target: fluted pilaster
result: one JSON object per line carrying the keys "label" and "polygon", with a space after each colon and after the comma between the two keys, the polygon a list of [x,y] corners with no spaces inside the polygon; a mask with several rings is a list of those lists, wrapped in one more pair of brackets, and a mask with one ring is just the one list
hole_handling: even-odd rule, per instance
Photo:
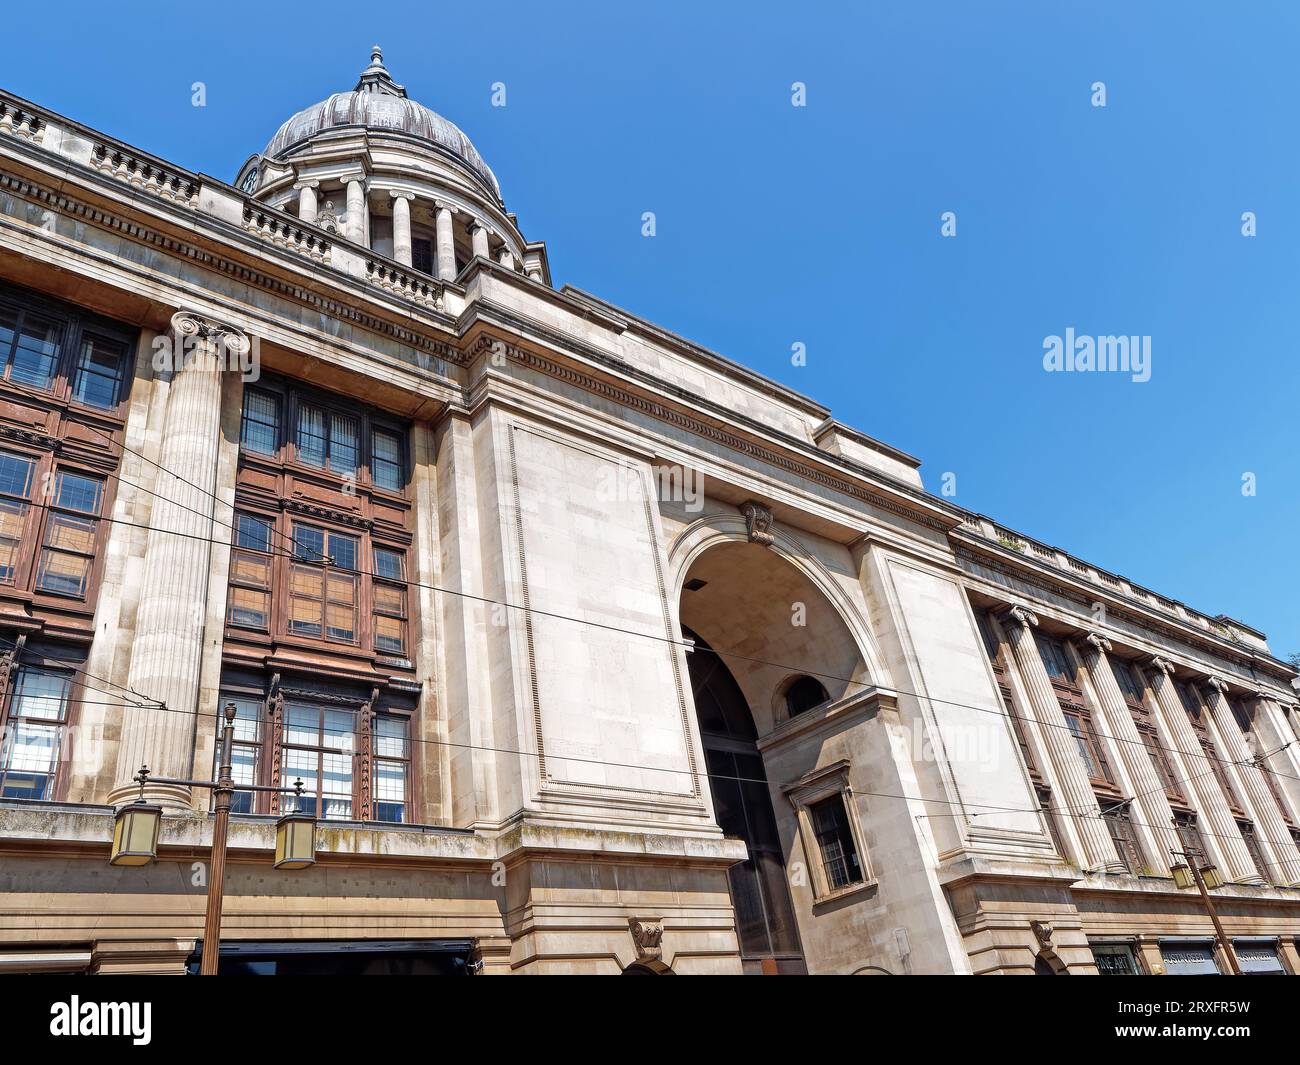
{"label": "fluted pilaster", "polygon": [[1174,684],[1174,665],[1164,658],[1154,656],[1145,666],[1152,678],[1154,689],[1175,748],[1182,753],[1189,777],[1186,783],[1196,801],[1197,811],[1204,823],[1202,835],[1207,837],[1206,846],[1221,855],[1226,879],[1233,881],[1262,882],[1247,849],[1208,757],[1203,750]]}
{"label": "fluted pilaster", "polygon": [[1227,700],[1227,685],[1221,679],[1212,677],[1201,688],[1218,732],[1224,744],[1224,754],[1233,762],[1253,813],[1260,846],[1273,862],[1273,868],[1260,871],[1270,882],[1289,885],[1300,883],[1300,855],[1291,839],[1288,826],[1260,769],[1254,760],[1257,754],[1248,747],[1245,737]]}
{"label": "fluted pilaster", "polygon": [[1002,617],[1019,673],[1025,685],[1035,715],[1043,726],[1042,733],[1051,758],[1056,778],[1064,792],[1061,812],[1071,814],[1085,852],[1079,857],[1086,870],[1105,869],[1121,872],[1124,868],[1100,814],[1100,809],[1084,764],[1036,645],[1032,631],[1039,621],[1032,612],[1020,607],[1012,607]]}
{"label": "fluted pilaster", "polygon": [[1109,662],[1110,642],[1096,633],[1090,633],[1080,644],[1084,664],[1099,702],[1099,709],[1108,733],[1118,741],[1119,754],[1135,789],[1134,804],[1140,816],[1141,825],[1136,826],[1139,836],[1150,841],[1156,852],[1150,856],[1155,871],[1168,871],[1178,841],[1171,824],[1172,814],[1164,788]]}
{"label": "fluted pilaster", "polygon": [[[247,353],[250,340],[240,331],[192,312],[180,312],[172,318],[173,361],[155,491],[128,675],[130,687],[163,705],[124,710],[114,802],[138,792],[129,781],[143,763],[158,776],[189,777],[197,717],[212,540],[229,529],[215,524],[222,374],[232,356]],[[188,806],[188,789],[152,784],[145,797],[172,807]]]}

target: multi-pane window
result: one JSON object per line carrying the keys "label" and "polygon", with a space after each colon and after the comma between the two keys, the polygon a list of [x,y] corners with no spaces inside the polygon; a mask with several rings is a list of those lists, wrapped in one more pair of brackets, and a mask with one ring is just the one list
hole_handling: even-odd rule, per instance
{"label": "multi-pane window", "polygon": [[28,505],[36,464],[35,459],[0,451],[0,583],[13,584],[17,580],[22,538],[24,534],[28,511]]}
{"label": "multi-pane window", "polygon": [[1113,807],[1104,811],[1102,815],[1116,850],[1127,871],[1131,874],[1135,874],[1143,867],[1135,833],[1128,811],[1123,807]]}
{"label": "multi-pane window", "polygon": [[277,396],[255,389],[246,389],[241,420],[241,446],[246,450],[265,455],[276,455],[280,445],[280,401]]}
{"label": "multi-pane window", "polygon": [[114,409],[118,405],[125,366],[128,358],[127,345],[121,341],[88,332],[83,336],[74,371],[72,395],[77,401],[103,409]]}
{"label": "multi-pane window", "polygon": [[0,797],[35,800],[53,799],[56,778],[68,717],[71,676],[42,668],[22,667],[17,674],[7,713],[0,756]]}
{"label": "multi-pane window", "polygon": [[374,580],[372,588],[373,609],[374,645],[377,651],[393,655],[405,655],[407,640],[407,587],[402,583],[405,579],[403,553],[391,549],[375,548],[374,553]]}
{"label": "multi-pane window", "polygon": [[372,733],[374,794],[372,816],[375,821],[403,823],[408,821],[408,793],[410,774],[410,721],[402,716],[380,714],[375,717]]}
{"label": "multi-pane window", "polygon": [[1114,782],[1101,745],[1091,726],[1090,718],[1083,712],[1076,710],[1067,710],[1064,715],[1066,723],[1073,737],[1090,776],[1095,781]]}
{"label": "multi-pane window", "polygon": [[[303,800],[306,811],[322,819],[345,820],[351,818],[353,807],[354,715],[353,711],[291,701],[285,707],[279,787],[291,789],[299,778],[304,782]],[[292,803],[292,798],[286,796],[283,802]]]}
{"label": "multi-pane window", "polygon": [[93,564],[104,486],[102,479],[66,470],[60,470],[55,473],[51,507],[47,519],[36,582],[36,589],[50,594],[79,598],[85,597]]}
{"label": "multi-pane window", "polygon": [[295,437],[298,459],[306,465],[324,468],[346,475],[355,475],[359,462],[359,421],[354,417],[304,403],[298,407],[297,424]]}
{"label": "multi-pane window", "polygon": [[1073,685],[1075,681],[1075,672],[1067,651],[1061,641],[1055,638],[1041,633],[1036,633],[1036,642],[1045,668],[1052,679]]}
{"label": "multi-pane window", "polygon": [[290,569],[289,608],[288,630],[291,634],[336,642],[354,644],[358,642],[357,615],[359,592],[359,577],[356,571],[359,540],[355,537],[296,523],[293,528],[293,563]]}
{"label": "multi-pane window", "polygon": [[1176,813],[1174,818],[1175,828],[1179,837],[1183,852],[1187,855],[1189,861],[1194,859],[1204,865],[1208,860],[1208,853],[1194,816],[1190,814]]}
{"label": "multi-pane window", "polygon": [[16,311],[0,308],[0,356],[3,360],[3,379],[19,384],[45,390],[49,389],[53,383],[59,360],[62,328],[55,320],[27,311]]}
{"label": "multi-pane window", "polygon": [[[233,703],[236,707],[236,716],[234,721],[231,765],[233,779],[238,788],[232,797],[231,810],[237,813],[255,813],[259,808],[256,792],[247,789],[239,790],[238,785],[258,785],[261,767],[263,703],[261,699],[240,695],[224,694],[219,704],[223,712],[226,704]],[[225,721],[223,713],[218,715],[217,744],[214,763],[219,768],[221,754],[221,740]]]}
{"label": "multi-pane window", "polygon": [[230,588],[227,620],[230,625],[262,630],[268,630],[270,621],[272,566],[271,542],[274,529],[272,519],[241,513],[236,516],[230,574]]}
{"label": "multi-pane window", "polygon": [[863,881],[863,874],[842,794],[836,794],[810,805],[808,809],[828,886],[832,891]]}
{"label": "multi-pane window", "polygon": [[1115,679],[1123,694],[1130,703],[1143,704],[1144,694],[1129,664],[1122,660],[1113,657],[1109,659]]}
{"label": "multi-pane window", "polygon": [[393,491],[399,491],[403,488],[405,479],[404,471],[402,439],[398,434],[386,429],[376,428],[372,433],[371,472],[373,482],[378,487]]}

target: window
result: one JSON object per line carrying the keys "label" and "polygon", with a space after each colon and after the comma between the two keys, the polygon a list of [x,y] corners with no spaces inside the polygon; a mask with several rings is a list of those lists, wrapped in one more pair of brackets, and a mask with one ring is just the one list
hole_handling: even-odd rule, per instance
{"label": "window", "polygon": [[[222,694],[219,707],[223,710],[228,703],[236,705],[232,750],[232,777],[237,785],[258,785],[261,765],[263,701],[259,698],[240,695]],[[231,810],[236,813],[253,813],[258,811],[257,792],[237,789],[232,797]],[[214,763],[219,771],[224,713],[218,715],[217,728],[217,742]]]}
{"label": "window", "polygon": [[272,519],[241,513],[236,516],[230,572],[230,588],[227,621],[230,625],[267,631],[270,621],[272,560],[271,541],[274,530]]}
{"label": "window", "polygon": [[863,875],[842,794],[835,795],[812,804],[808,808],[821,857],[823,871],[830,889],[834,891],[863,881]]}
{"label": "window", "polygon": [[1036,632],[1035,638],[1045,668],[1052,679],[1074,685],[1074,669],[1064,644],[1057,638]]}
{"label": "window", "polygon": [[17,577],[22,538],[25,530],[30,494],[36,463],[35,459],[0,451],[0,584],[15,584]]}
{"label": "window", "polygon": [[1100,743],[1092,729],[1090,720],[1085,713],[1075,710],[1067,710],[1063,715],[1090,776],[1095,781],[1114,783]]}
{"label": "window", "polygon": [[57,771],[67,722],[71,679],[69,675],[49,670],[24,666],[19,669],[13,688],[0,750],[0,797],[33,800],[53,799]]}
{"label": "window", "polygon": [[376,716],[372,734],[374,787],[373,820],[382,822],[403,823],[408,820],[407,813],[410,754],[409,719],[400,716],[380,714]]}
{"label": "window", "polygon": [[53,383],[59,358],[62,329],[55,321],[27,311],[11,311],[0,307],[0,358],[4,359],[3,375],[5,380],[47,391]]}
{"label": "window", "polygon": [[788,717],[793,718],[828,701],[830,697],[823,685],[813,677],[802,676],[794,679],[787,687],[784,698]]}
{"label": "window", "polygon": [[1159,946],[1167,975],[1222,975],[1215,957],[1214,940],[1181,940],[1160,940]]}
{"label": "window", "polygon": [[353,753],[355,749],[352,711],[294,702],[286,704],[283,735],[280,788],[292,788],[298,778],[304,782],[304,804],[306,811],[326,820],[345,820],[351,818],[353,806]]}
{"label": "window", "polygon": [[1057,854],[1063,857],[1067,854],[1052,808],[1050,788],[1040,787],[1035,791],[1041,813],[1047,825]]}
{"label": "window", "polygon": [[104,484],[101,479],[61,469],[55,475],[52,508],[48,514],[36,582],[36,589],[51,594],[76,598],[85,598],[94,559]]}
{"label": "window", "polygon": [[1194,815],[1178,813],[1174,817],[1175,826],[1182,848],[1188,862],[1195,860],[1202,864],[1208,863],[1208,853],[1196,822]]}
{"label": "window", "polygon": [[401,491],[405,482],[402,439],[398,434],[385,429],[375,429],[372,434],[371,472],[373,481],[376,486],[393,491]]}
{"label": "window", "polygon": [[412,264],[414,269],[429,274],[433,274],[433,245],[430,239],[413,238],[412,243]]}
{"label": "window", "polygon": [[127,360],[127,347],[123,342],[88,332],[83,336],[74,374],[72,397],[85,404],[103,409],[113,409],[118,405],[121,385]]}
{"label": "window", "polygon": [[1099,975],[1139,975],[1140,973],[1133,946],[1129,944],[1116,944],[1094,943],[1091,946]]}
{"label": "window", "polygon": [[1272,863],[1268,861],[1261,846],[1253,824],[1248,821],[1238,821],[1237,825],[1240,833],[1257,871],[1267,884],[1274,882]]}
{"label": "window", "polygon": [[1117,683],[1125,697],[1131,703],[1143,704],[1144,699],[1143,692],[1128,663],[1120,659],[1110,658],[1111,667]]}
{"label": "window", "polygon": [[291,634],[350,644],[357,644],[357,610],[359,579],[356,570],[358,543],[357,537],[297,524],[293,527],[293,556],[295,560],[290,570],[288,630]]}
{"label": "window", "polygon": [[1135,834],[1127,808],[1123,807],[1117,808],[1104,809],[1102,816],[1120,858],[1129,874],[1136,876],[1143,866]]}
{"label": "window", "polygon": [[405,580],[403,553],[391,549],[375,548],[374,553],[373,614],[374,647],[376,651],[392,655],[404,655],[406,651],[407,605],[407,589],[403,584],[389,583],[378,578],[385,577],[397,582]]}
{"label": "window", "polygon": [[248,389],[245,393],[241,424],[241,446],[246,450],[265,455],[277,455],[280,444],[280,402],[277,396],[256,389]]}
{"label": "window", "polygon": [[1242,975],[1260,975],[1283,976],[1288,974],[1279,957],[1279,941],[1277,937],[1241,937],[1234,939],[1233,945]]}
{"label": "window", "polygon": [[359,426],[356,418],[308,404],[301,404],[298,410],[296,441],[298,460],[306,464],[346,475],[355,475],[358,467],[359,451]]}

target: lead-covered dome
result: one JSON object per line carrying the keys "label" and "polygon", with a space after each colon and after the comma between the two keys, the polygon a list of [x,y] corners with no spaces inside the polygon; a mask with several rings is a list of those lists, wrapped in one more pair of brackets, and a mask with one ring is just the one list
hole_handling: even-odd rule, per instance
{"label": "lead-covered dome", "polygon": [[395,83],[383,63],[381,48],[375,45],[370,62],[353,91],[336,94],[296,113],[281,126],[262,154],[267,158],[280,159],[299,145],[327,130],[359,127],[374,131],[398,133],[427,142],[457,158],[484,182],[495,198],[500,201],[500,190],[495,176],[468,138],[456,125],[427,107],[408,98],[404,87]]}

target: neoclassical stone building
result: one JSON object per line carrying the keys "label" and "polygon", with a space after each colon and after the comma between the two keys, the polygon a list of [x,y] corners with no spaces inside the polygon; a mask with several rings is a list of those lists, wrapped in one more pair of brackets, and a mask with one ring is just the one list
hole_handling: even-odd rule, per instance
{"label": "neoclassical stone building", "polygon": [[1300,972],[1300,744],[1293,670],[1245,623],[1200,612],[924,492],[915,459],[836,421],[827,408],[583,291],[552,286],[545,245],[527,238],[467,136],[396,85],[377,50],[355,87],[295,114],[229,184],[159,159],[17,97],[0,92],[0,723],[0,971],[184,972],[201,952],[209,793],[150,778],[144,794],[166,810],[156,862],[134,868],[107,864],[115,807],[136,798],[142,762],[156,779],[212,776],[219,707],[236,705],[235,778],[267,789],[302,780],[317,823],[317,864],[295,873],[271,868],[278,792],[236,794],[221,957],[223,969],[264,972],[709,973],[1178,973],[1227,965],[1198,894],[1177,889],[1170,872],[1188,852],[1219,870],[1218,909],[1244,969]]}

